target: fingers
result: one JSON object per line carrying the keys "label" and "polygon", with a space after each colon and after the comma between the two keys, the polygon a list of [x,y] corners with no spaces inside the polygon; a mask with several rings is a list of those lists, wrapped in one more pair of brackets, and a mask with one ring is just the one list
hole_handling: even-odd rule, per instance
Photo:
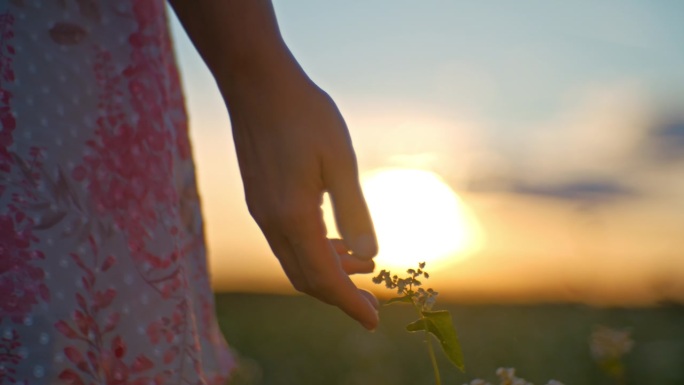
{"label": "fingers", "polygon": [[347,162],[336,160],[331,168],[331,173],[326,179],[326,186],[331,198],[334,214],[338,229],[347,246],[355,257],[368,260],[374,257],[378,250],[377,242],[372,221],[359,181],[354,158],[352,153],[351,160]]}
{"label": "fingers", "polygon": [[354,274],[362,274],[371,273],[375,270],[375,265],[374,261],[370,260],[362,260],[354,256],[348,254],[338,255],[341,265],[341,266],[345,273],[349,275]]}
{"label": "fingers", "polygon": [[330,240],[326,238],[326,231],[321,210],[315,202],[307,206],[299,204],[299,209],[288,210],[288,214],[282,215],[276,219],[262,220],[258,222],[273,252],[278,259],[289,280],[298,291],[308,294],[324,302],[338,307],[369,330],[375,329],[378,323],[375,298],[369,293],[359,290],[349,278],[347,274],[372,272],[375,264],[372,260],[361,260],[349,254],[344,242],[338,239]]}
{"label": "fingers", "polygon": [[342,267],[346,274],[360,274],[373,272],[375,267],[373,260],[363,260],[349,254],[349,251],[343,241],[339,239],[331,239],[330,241],[333,248],[337,255]]}
{"label": "fingers", "polygon": [[286,237],[279,232],[274,230],[262,229],[272,251],[277,258],[288,279],[296,290],[302,292],[306,292],[306,280],[300,267],[295,254]]}
{"label": "fingers", "polygon": [[367,300],[371,303],[376,310],[376,311],[379,309],[380,305],[379,301],[377,299],[372,293],[365,290],[359,289],[360,293],[365,296]]}
{"label": "fingers", "polygon": [[323,163],[323,181],[326,189],[330,196],[337,227],[343,239],[354,256],[363,259],[371,259],[377,254],[378,250],[377,242],[371,217],[360,185],[356,157],[348,130],[341,115],[339,115],[338,138],[337,145],[334,150],[328,153]]}
{"label": "fingers", "polygon": [[375,329],[378,323],[378,316],[372,301],[357,288],[344,270],[333,245],[325,236],[325,230],[320,208],[316,210],[307,210],[296,222],[297,226],[287,228],[286,236],[293,251],[299,267],[304,278],[303,291],[325,302],[336,306],[370,330]]}
{"label": "fingers", "polygon": [[331,244],[336,253],[341,255],[342,254],[348,254],[349,250],[345,244],[341,239],[333,238],[334,239],[330,239]]}

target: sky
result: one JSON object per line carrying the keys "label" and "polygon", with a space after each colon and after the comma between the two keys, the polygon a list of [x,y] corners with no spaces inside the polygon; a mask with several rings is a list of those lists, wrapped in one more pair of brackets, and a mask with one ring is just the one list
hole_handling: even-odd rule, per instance
{"label": "sky", "polygon": [[[415,263],[438,252],[424,245],[449,244],[444,239],[470,240],[434,261],[429,285],[454,300],[465,302],[571,301],[601,305],[650,304],[660,301],[684,301],[684,70],[684,2],[605,1],[601,2],[495,1],[485,2],[384,0],[370,1],[275,0],[274,5],[284,39],[312,79],[334,98],[347,122],[355,146],[364,185],[368,195],[379,195],[378,208],[368,201],[376,223],[402,223],[387,230],[380,244],[379,270],[393,257],[382,250],[398,250],[397,245],[414,242]],[[277,262],[246,209],[226,110],[211,76],[175,19],[172,28],[186,95],[215,290],[293,292]],[[416,171],[428,180],[373,178],[383,171]],[[358,285],[374,290],[368,276],[356,277]],[[435,207],[419,206],[425,200],[437,202]],[[437,190],[449,197],[440,202]],[[386,264],[396,270],[401,264]]]}

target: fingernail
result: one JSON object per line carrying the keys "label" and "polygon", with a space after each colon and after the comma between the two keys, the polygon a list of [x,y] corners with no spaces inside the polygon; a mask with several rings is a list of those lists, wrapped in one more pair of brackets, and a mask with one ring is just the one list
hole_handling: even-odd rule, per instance
{"label": "fingernail", "polygon": [[377,253],[377,244],[374,236],[365,234],[357,237],[353,244],[352,250],[354,254],[363,257],[369,258],[374,257]]}
{"label": "fingernail", "polygon": [[368,331],[373,333],[374,332],[377,330],[377,326],[379,325],[379,313],[376,309],[375,312],[375,314],[376,318],[374,323],[368,323],[363,326],[368,330]]}
{"label": "fingernail", "polygon": [[374,309],[375,309],[377,315],[380,305],[379,301],[374,297],[373,296],[374,301],[371,301],[371,306],[372,304]]}

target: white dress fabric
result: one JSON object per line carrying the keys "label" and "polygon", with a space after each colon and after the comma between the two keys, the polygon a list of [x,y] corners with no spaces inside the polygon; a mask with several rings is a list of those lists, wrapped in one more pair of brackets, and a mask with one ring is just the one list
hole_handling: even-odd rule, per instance
{"label": "white dress fabric", "polygon": [[224,384],[234,362],[217,326],[207,270],[203,229],[182,93],[171,44],[163,0],[0,0],[0,384],[136,384]]}

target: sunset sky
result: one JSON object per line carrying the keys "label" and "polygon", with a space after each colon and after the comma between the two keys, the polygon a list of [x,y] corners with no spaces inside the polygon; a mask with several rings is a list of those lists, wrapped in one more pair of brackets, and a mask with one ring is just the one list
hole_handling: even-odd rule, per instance
{"label": "sunset sky", "polygon": [[[595,2],[498,1],[484,2],[387,0],[355,1],[279,0],[274,2],[284,38],[309,75],[335,99],[349,126],[376,226],[385,223],[378,268],[397,267],[388,251],[410,250],[416,262],[429,259],[430,286],[458,301],[578,301],[596,304],[642,304],[664,299],[684,301],[684,22],[684,2],[611,1]],[[187,98],[215,289],[237,291],[292,291],[260,232],[246,211],[226,110],[211,77],[176,21],[172,24]],[[368,276],[358,279],[360,285],[374,290]]]}

